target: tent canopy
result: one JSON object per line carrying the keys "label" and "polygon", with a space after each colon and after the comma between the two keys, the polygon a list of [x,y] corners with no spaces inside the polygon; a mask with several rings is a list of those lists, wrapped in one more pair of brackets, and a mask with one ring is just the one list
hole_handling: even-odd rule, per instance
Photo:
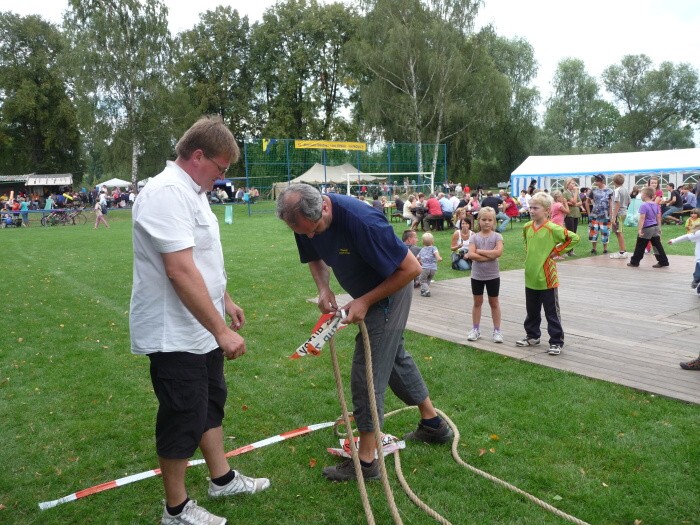
{"label": "tent canopy", "polygon": [[337,166],[327,166],[317,163],[303,174],[289,181],[293,183],[303,182],[311,184],[324,184],[328,183],[341,184],[347,183],[347,173],[353,174],[352,181],[357,181],[358,179],[362,181],[375,181],[377,177],[359,172],[357,168],[348,163]]}
{"label": "tent canopy", "polygon": [[116,187],[125,188],[131,186],[132,183],[130,181],[126,181],[118,178],[113,178],[108,180],[101,183],[96,184],[96,187],[101,188],[104,186],[109,187],[107,188]]}
{"label": "tent canopy", "polygon": [[665,182],[672,182],[677,185],[685,183],[690,174],[696,181],[700,170],[700,148],[690,149],[668,150],[622,153],[545,156],[529,156],[510,176],[512,194],[516,194],[527,188],[531,180],[536,180],[538,188],[550,188],[552,180],[570,177],[579,178],[580,186],[590,186],[590,178],[597,173],[609,176],[619,173],[626,175],[628,186],[634,185],[637,176],[648,177],[652,175],[660,175]]}

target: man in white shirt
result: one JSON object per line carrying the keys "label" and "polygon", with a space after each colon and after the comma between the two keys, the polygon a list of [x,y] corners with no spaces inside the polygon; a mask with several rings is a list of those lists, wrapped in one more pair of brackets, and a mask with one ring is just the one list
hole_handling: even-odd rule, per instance
{"label": "man in white shirt", "polygon": [[[233,302],[226,289],[227,281],[217,219],[211,210],[207,198],[216,180],[223,178],[230,164],[238,160],[240,153],[233,136],[219,117],[203,117],[185,133],[176,146],[177,160],[167,162],[165,170],[146,185],[135,202],[132,215],[134,256],[130,319],[132,353],[148,355],[153,387],[159,403],[156,425],[156,447],[166,495],[165,507],[161,521],[162,525],[201,524],[223,525],[227,519],[213,515],[189,499],[185,484],[185,473],[189,459],[199,446],[210,473],[209,496],[216,497],[240,493],[253,493],[269,488],[269,480],[246,477],[230,468],[224,452],[222,423],[227,392],[223,371],[224,359],[236,359],[246,352],[245,340],[237,333],[245,322],[243,310]],[[227,314],[232,319],[229,326],[225,319]]]}

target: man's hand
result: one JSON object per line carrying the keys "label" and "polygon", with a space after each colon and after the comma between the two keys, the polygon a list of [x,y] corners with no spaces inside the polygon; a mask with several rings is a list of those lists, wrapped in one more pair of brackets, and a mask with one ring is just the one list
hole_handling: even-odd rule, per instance
{"label": "man's hand", "polygon": [[245,322],[245,316],[242,308],[236,304],[231,301],[231,303],[226,305],[226,312],[229,316],[231,320],[229,327],[236,332],[244,326]]}
{"label": "man's hand", "polygon": [[232,330],[228,329],[226,331],[216,338],[217,343],[222,350],[225,357],[229,360],[235,359],[246,353],[246,347],[245,340],[237,333]]}
{"label": "man's hand", "polygon": [[366,303],[361,297],[354,300],[344,306],[343,308],[348,316],[343,321],[344,324],[358,323],[364,320],[368,310],[371,305]]}
{"label": "man's hand", "polygon": [[335,295],[329,288],[324,288],[319,294],[318,307],[321,312],[325,314],[328,313],[335,313],[339,309],[337,303]]}

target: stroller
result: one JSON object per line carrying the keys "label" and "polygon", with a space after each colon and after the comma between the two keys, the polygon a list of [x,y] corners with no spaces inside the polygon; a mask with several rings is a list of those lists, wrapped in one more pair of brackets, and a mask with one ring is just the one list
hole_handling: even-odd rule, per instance
{"label": "stroller", "polygon": [[18,228],[22,226],[22,217],[18,214],[3,212],[0,216],[0,228],[16,227]]}

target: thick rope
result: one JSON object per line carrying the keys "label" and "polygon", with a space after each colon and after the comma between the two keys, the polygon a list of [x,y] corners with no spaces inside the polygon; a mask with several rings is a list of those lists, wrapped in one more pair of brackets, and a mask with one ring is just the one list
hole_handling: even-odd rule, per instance
{"label": "thick rope", "polygon": [[[396,507],[386,471],[374,389],[370,342],[364,322],[359,323],[365,350],[366,371],[368,392],[380,467],[382,483],[394,520],[397,525],[402,523]],[[524,497],[535,504],[568,521],[580,525],[591,525],[586,522],[564,512],[515,486],[469,464],[460,457],[458,450],[458,445],[461,436],[457,427],[451,419],[442,411],[436,408],[438,415],[443,418],[453,431],[454,436],[451,447],[452,456],[458,464],[487,479]],[[358,481],[365,511],[368,516],[368,524],[373,525],[374,520],[367,496],[358,455],[354,441],[349,415],[345,401],[335,347],[334,336],[329,340],[337,391],[343,412],[343,421],[345,425],[356,470],[359,474]],[[421,509],[432,518],[444,525],[452,525],[449,521],[427,505],[414,493],[408,484],[402,472],[399,454],[397,450],[394,454],[395,460],[395,467],[398,479],[407,496]],[[408,406],[385,414],[385,418],[389,417],[403,411],[418,408],[414,406]],[[337,434],[337,423],[335,429]]]}
{"label": "thick rope", "polygon": [[345,425],[353,462],[357,478],[360,494],[368,525],[375,525],[375,521],[367,493],[358,453],[353,434],[343,388],[334,340],[334,336],[330,338],[329,345],[332,361],[337,393],[341,407],[343,420]]}
{"label": "thick rope", "polygon": [[360,321],[359,325],[363,341],[366,370],[366,377],[370,407],[373,425],[382,484],[395,525],[403,525],[400,515],[393,496],[393,492],[389,483],[383,451],[382,436],[377,407],[376,402],[376,397],[374,385],[371,347],[367,330],[364,321]]}

